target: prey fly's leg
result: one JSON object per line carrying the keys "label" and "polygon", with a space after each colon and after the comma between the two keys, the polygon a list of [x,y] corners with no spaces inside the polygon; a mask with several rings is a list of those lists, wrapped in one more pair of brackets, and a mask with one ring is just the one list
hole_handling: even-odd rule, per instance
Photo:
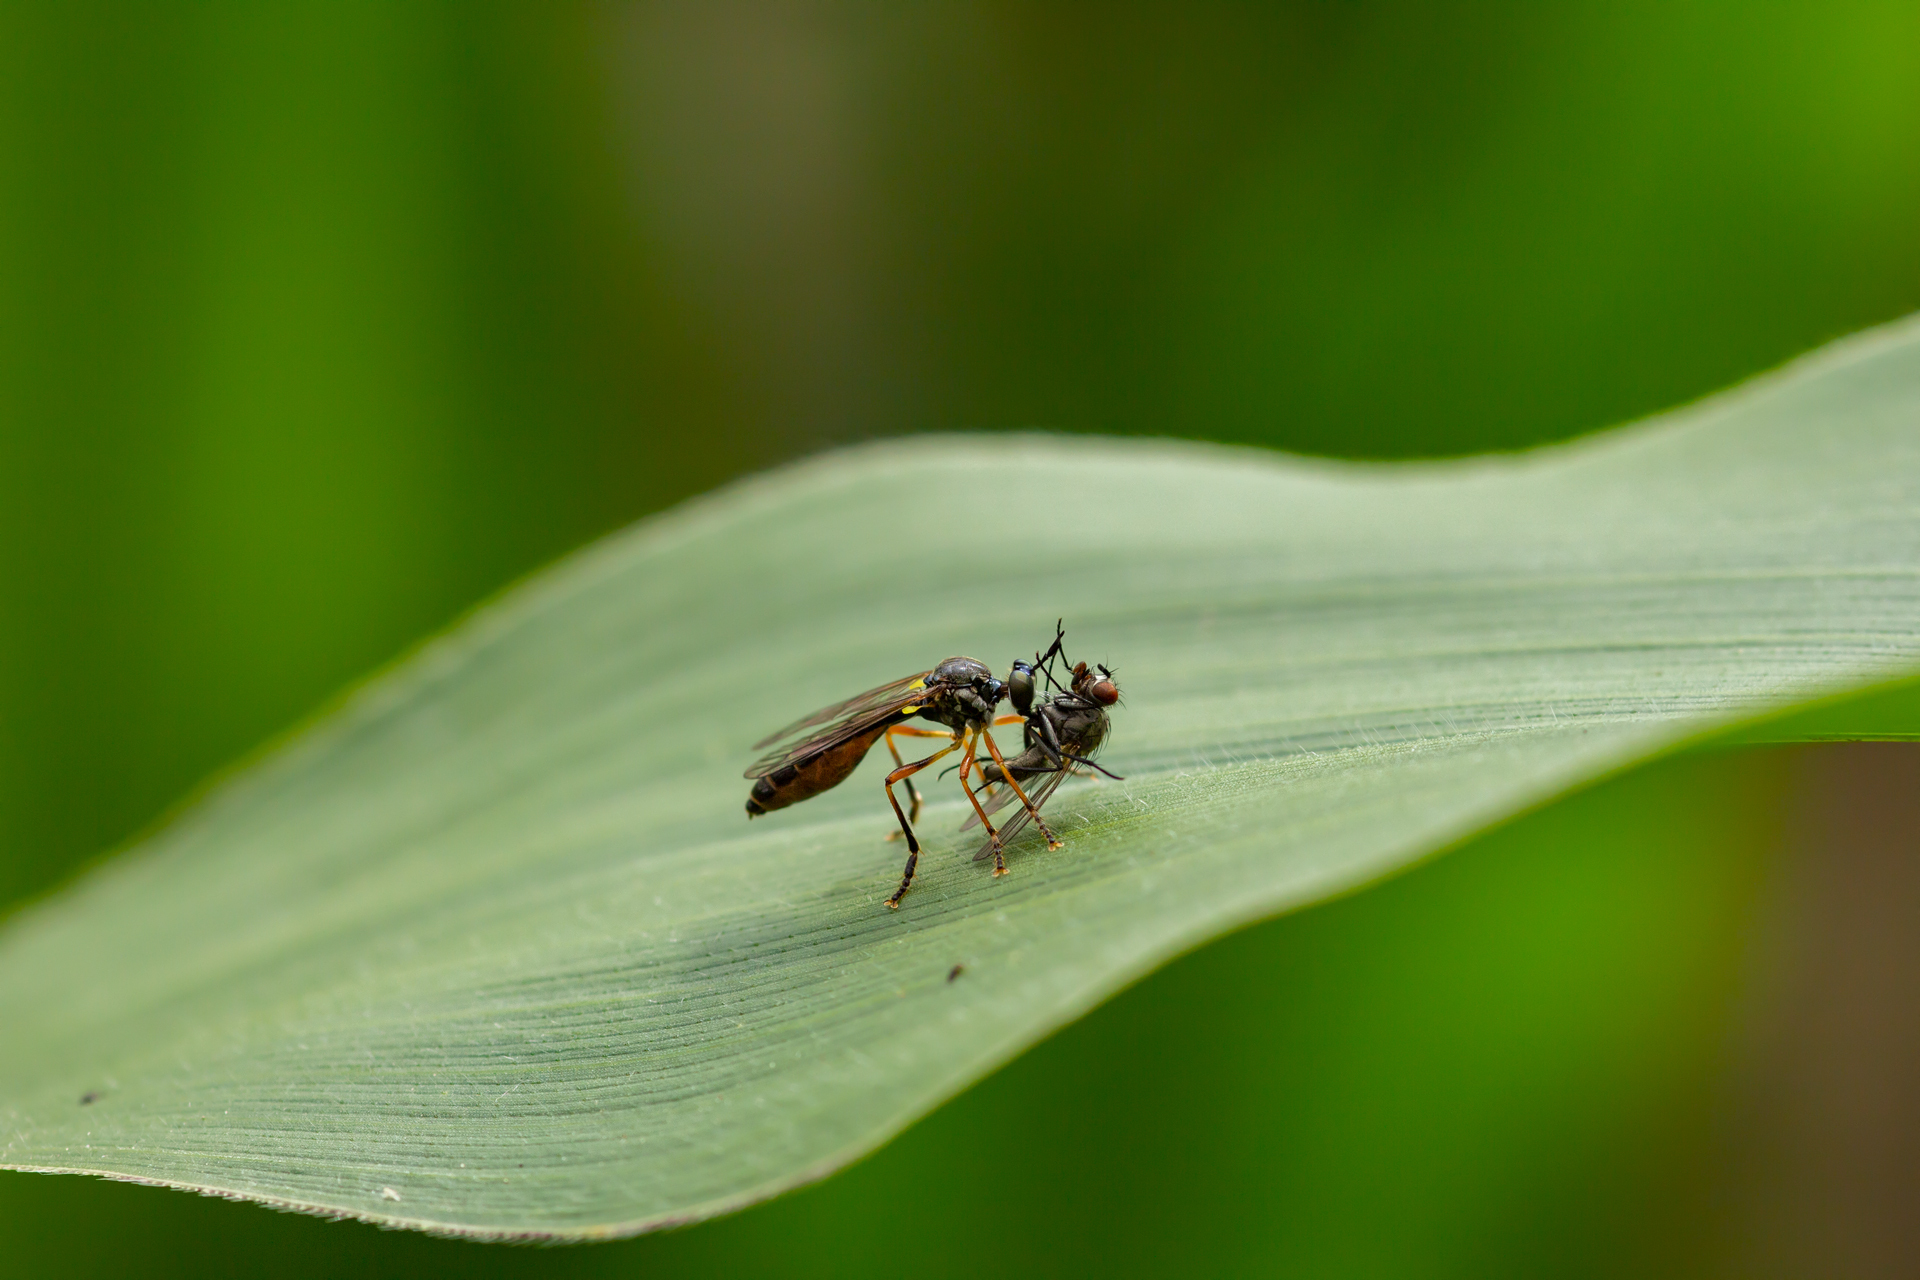
{"label": "prey fly's leg", "polygon": [[[885,735],[888,748],[896,763],[896,767],[905,768],[905,762],[894,740],[895,736],[943,738],[953,737],[951,732],[934,731],[896,725],[888,728]],[[905,781],[909,798],[909,816],[911,821],[917,822],[922,808],[922,798],[909,777]],[[890,841],[901,839],[900,833],[894,832],[885,837]]]}
{"label": "prey fly's leg", "polygon": [[907,814],[903,811],[892,789],[895,782],[904,780],[949,754],[961,748],[962,742],[956,734],[952,744],[929,757],[910,765],[904,765],[888,774],[885,784],[887,797],[895,812],[908,845],[909,852],[899,887],[885,902],[890,909],[897,909],[901,899],[910,886],[916,869],[920,848]]}
{"label": "prey fly's leg", "polygon": [[[1046,841],[1048,849],[1057,850],[1063,846],[1045,822],[1037,808],[1023,790],[1007,765],[990,732],[983,729],[981,735],[1007,783],[1024,806]],[[996,848],[996,861],[999,854]]]}

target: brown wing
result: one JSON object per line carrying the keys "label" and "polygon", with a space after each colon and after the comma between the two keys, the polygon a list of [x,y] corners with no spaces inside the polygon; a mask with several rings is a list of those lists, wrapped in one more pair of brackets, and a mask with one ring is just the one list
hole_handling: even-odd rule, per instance
{"label": "brown wing", "polygon": [[922,699],[927,672],[901,678],[811,714],[755,744],[758,750],[818,724],[824,726],[787,746],[781,747],[757,759],[742,775],[754,780],[848,738],[859,736]]}
{"label": "brown wing", "polygon": [[[1058,771],[1047,774],[1037,787],[1024,787],[1035,809],[1042,808],[1063,780],[1071,774],[1071,768],[1064,768]],[[1031,812],[1024,806],[1020,806],[1014,814],[1000,829],[1001,844],[1004,849],[1031,821]],[[993,841],[988,837],[973,857],[973,861],[984,861],[993,855]],[[1012,794],[1010,787],[1005,793],[1009,798]],[[972,822],[978,822],[976,814]]]}

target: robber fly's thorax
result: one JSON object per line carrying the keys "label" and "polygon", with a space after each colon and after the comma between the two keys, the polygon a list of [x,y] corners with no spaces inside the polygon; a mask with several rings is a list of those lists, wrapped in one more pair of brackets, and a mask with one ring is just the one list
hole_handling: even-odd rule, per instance
{"label": "robber fly's thorax", "polygon": [[972,658],[956,656],[944,660],[927,675],[927,701],[908,712],[956,730],[977,728],[991,720],[998,704],[1005,697],[1005,685],[982,663]]}

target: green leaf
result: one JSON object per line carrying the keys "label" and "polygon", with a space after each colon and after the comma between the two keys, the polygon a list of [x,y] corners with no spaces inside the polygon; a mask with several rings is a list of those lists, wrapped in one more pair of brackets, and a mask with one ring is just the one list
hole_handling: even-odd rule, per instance
{"label": "green leaf", "polygon": [[[598,545],[510,593],[185,810],[167,827],[9,924],[0,944],[0,1163],[146,1180],[441,1232],[569,1238],[615,1235],[714,1214],[826,1173],[1164,960],[1236,925],[1353,888],[1580,783],[1740,720],[1920,671],[1920,325],[1907,322],[1662,421],[1532,455],[1426,466],[1343,466],[1198,445],[1003,438],[922,439],[842,453],[739,485]],[[902,861],[873,760],[841,789],[748,825],[740,771],[756,738],[816,706],[962,651],[1004,667],[1047,641],[1062,615],[1073,654],[1109,661],[1127,693],[1103,759],[1128,780],[1065,786],[1053,802],[1065,849],[1020,843],[1004,880],[973,861],[956,788],[936,783],[920,880],[898,913],[881,906]]]}

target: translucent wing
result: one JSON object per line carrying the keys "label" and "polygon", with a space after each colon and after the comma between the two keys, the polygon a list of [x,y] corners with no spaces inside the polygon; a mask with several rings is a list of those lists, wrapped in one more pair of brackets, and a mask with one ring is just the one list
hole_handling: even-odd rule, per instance
{"label": "translucent wing", "polygon": [[[982,799],[982,808],[989,814],[996,813],[1015,798],[1012,790],[1003,783],[993,784],[995,789],[985,794]],[[978,814],[969,812],[962,826],[963,831],[977,826],[981,823]],[[1023,788],[1028,780],[1022,778]]]}
{"label": "translucent wing", "polygon": [[[1035,809],[1043,807],[1062,781],[1073,771],[1069,767],[1046,774],[1037,786],[1023,785]],[[1003,848],[1022,832],[1031,819],[1030,811],[1022,805],[1000,829],[1001,843]],[[994,841],[990,838],[983,841],[972,860],[982,861],[992,857]],[[1012,797],[1011,788],[1006,788],[1002,794],[1006,797]],[[968,825],[978,821],[976,815]]]}
{"label": "translucent wing", "polygon": [[[1044,758],[1037,749],[1031,749],[1008,760],[1008,765],[1016,771],[1016,776],[1031,798],[1032,788],[1029,784],[1036,779],[1044,779],[1051,771]],[[983,793],[982,807],[988,815],[997,812],[1016,798],[1012,789],[1002,782],[988,784],[990,788]],[[977,826],[981,823],[978,814],[970,812],[963,823],[962,832]]]}
{"label": "translucent wing", "polygon": [[896,700],[900,694],[922,686],[931,672],[927,671],[901,678],[824,708],[785,727],[753,744],[755,750],[765,748],[802,730],[830,720],[855,718]]}
{"label": "translucent wing", "polygon": [[902,678],[820,710],[788,726],[755,744],[755,749],[764,748],[814,726],[823,726],[790,745],[776,749],[755,761],[742,776],[755,780],[841,741],[869,732],[875,725],[895,715],[918,700],[930,671]]}

